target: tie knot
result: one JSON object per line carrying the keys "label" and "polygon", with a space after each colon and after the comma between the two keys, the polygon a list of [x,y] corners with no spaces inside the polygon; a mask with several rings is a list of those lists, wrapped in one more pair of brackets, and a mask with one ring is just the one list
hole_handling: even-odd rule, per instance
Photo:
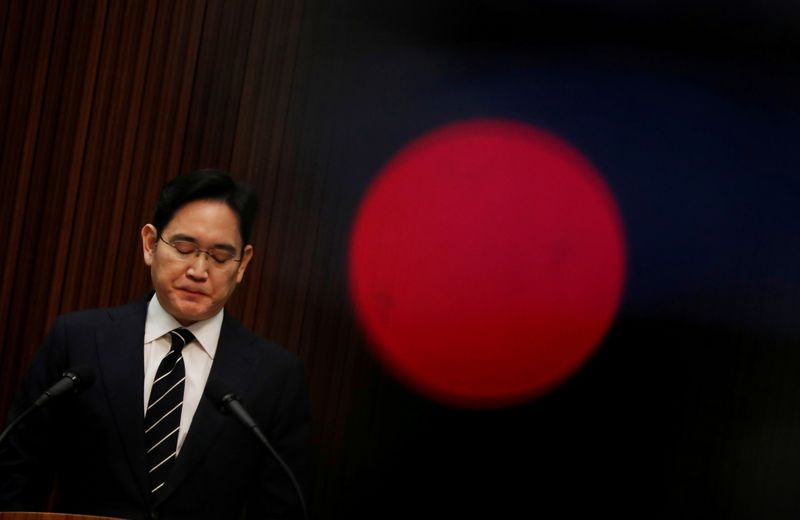
{"label": "tie knot", "polygon": [[171,336],[172,348],[178,351],[180,351],[189,343],[196,339],[192,332],[187,329],[183,328],[179,328],[173,330],[169,332],[170,336]]}

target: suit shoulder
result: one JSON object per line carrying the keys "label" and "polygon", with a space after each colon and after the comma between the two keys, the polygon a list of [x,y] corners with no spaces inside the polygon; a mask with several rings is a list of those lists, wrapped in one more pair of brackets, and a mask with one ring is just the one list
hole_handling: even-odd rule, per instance
{"label": "suit shoulder", "polygon": [[70,326],[78,326],[82,324],[95,324],[99,322],[110,320],[109,309],[103,308],[96,308],[94,309],[86,309],[67,313],[60,315],[56,318],[57,322],[62,322]]}
{"label": "suit shoulder", "polygon": [[244,343],[248,344],[255,352],[258,357],[262,359],[268,359],[270,363],[281,365],[296,365],[301,364],[300,358],[295,354],[283,346],[273,341],[259,335],[247,328],[226,312],[222,335],[231,338],[235,338],[244,339]]}
{"label": "suit shoulder", "polygon": [[116,321],[137,313],[143,313],[146,309],[146,304],[141,301],[115,307],[88,309],[70,312],[60,315],[56,318],[55,326],[62,324],[69,328],[76,328],[95,327],[101,324]]}
{"label": "suit shoulder", "polygon": [[293,365],[301,362],[299,357],[293,352],[281,345],[263,337],[253,334],[255,338],[255,345],[263,354],[270,357],[275,361]]}

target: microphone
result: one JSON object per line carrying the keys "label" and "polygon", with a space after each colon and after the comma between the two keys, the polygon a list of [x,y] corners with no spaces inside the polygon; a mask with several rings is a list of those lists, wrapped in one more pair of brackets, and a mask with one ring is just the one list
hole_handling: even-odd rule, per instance
{"label": "microphone", "polygon": [[94,373],[90,367],[84,365],[80,365],[69,369],[64,372],[61,379],[51,386],[25,410],[12,421],[0,434],[0,444],[4,440],[13,429],[28,415],[33,411],[42,407],[52,399],[71,391],[78,394],[93,384],[95,377]]}
{"label": "microphone", "polygon": [[241,403],[238,396],[228,390],[225,384],[217,379],[209,379],[206,384],[204,394],[220,412],[226,415],[231,414],[255,435],[268,450],[284,470],[293,484],[303,512],[303,518],[308,519],[307,509],[303,495],[294,475],[291,470],[274,449],[261,431],[257,424]]}
{"label": "microphone", "polygon": [[225,415],[230,413],[246,427],[252,431],[258,436],[263,435],[260,431],[257,424],[240,402],[238,397],[233,393],[228,391],[223,383],[216,379],[209,379],[206,384],[204,391],[205,396]]}
{"label": "microphone", "polygon": [[72,390],[76,393],[79,393],[92,385],[94,381],[95,376],[91,368],[85,365],[82,365],[69,369],[62,374],[62,378],[46,390],[33,404],[34,407],[41,407],[51,399],[59,396]]}

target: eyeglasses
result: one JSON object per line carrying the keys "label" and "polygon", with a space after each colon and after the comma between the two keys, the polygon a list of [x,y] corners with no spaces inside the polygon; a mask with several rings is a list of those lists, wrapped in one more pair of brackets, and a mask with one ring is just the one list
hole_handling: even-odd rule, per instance
{"label": "eyeglasses", "polygon": [[194,242],[183,240],[177,240],[170,242],[166,241],[163,236],[159,236],[159,239],[176,250],[178,254],[178,258],[189,261],[191,258],[199,256],[200,253],[204,253],[215,262],[216,265],[223,266],[232,260],[235,262],[240,262],[242,258],[235,258],[235,253],[227,249],[211,248],[207,250],[201,249]]}

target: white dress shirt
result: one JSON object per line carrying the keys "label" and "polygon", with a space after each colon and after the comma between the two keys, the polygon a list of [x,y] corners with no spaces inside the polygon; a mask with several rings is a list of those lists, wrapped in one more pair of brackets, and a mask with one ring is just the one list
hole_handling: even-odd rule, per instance
{"label": "white dress shirt", "polygon": [[[185,373],[184,397],[177,443],[177,451],[180,451],[201,398],[212,364],[217,347],[223,318],[223,312],[221,309],[216,315],[208,319],[194,323],[186,328],[194,334],[196,340],[185,346],[182,351]],[[171,346],[169,331],[182,327],[178,321],[163,309],[156,294],[148,303],[144,337],[144,401],[143,405],[145,413],[156,372],[161,361],[169,353]]]}

